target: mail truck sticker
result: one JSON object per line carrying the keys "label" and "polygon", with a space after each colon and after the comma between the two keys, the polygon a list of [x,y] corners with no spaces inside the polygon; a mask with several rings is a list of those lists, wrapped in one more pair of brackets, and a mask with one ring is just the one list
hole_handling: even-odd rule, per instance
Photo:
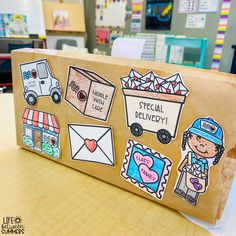
{"label": "mail truck sticker", "polygon": [[225,151],[224,144],[224,136],[223,131],[221,127],[216,121],[211,118],[200,118],[195,120],[191,126],[188,130],[184,132],[182,140],[182,159],[178,167],[179,176],[174,190],[174,193],[183,199],[190,204],[196,206],[199,196],[200,195],[205,194],[210,183],[210,167],[216,165],[220,160]]}
{"label": "mail truck sticker", "polygon": [[111,108],[115,93],[116,88],[113,84],[94,72],[80,68],[70,66],[69,69],[68,77],[65,96],[65,100],[83,115],[97,119],[103,121],[107,121]]}
{"label": "mail truck sticker", "polygon": [[169,144],[176,136],[181,112],[188,94],[188,89],[184,84],[180,74],[178,73],[166,78],[161,78],[152,72],[142,75],[133,69],[132,69],[127,77],[121,77],[121,81],[124,98],[127,125],[130,129],[131,132],[136,138],[142,135],[144,131],[156,133],[157,139],[163,144]]}
{"label": "mail truck sticker", "polygon": [[136,186],[142,190],[150,194],[156,198],[160,200],[163,198],[164,193],[171,170],[172,165],[172,161],[163,155],[150,148],[143,145],[130,139],[127,144],[126,154],[123,163],[121,171],[121,176],[132,184]]}
{"label": "mail truck sticker", "polygon": [[54,158],[60,158],[60,145],[59,141],[60,135],[60,131],[58,123],[54,115],[44,112],[27,108],[26,108],[23,114],[22,120],[23,122],[23,131],[22,140],[23,144],[37,151],[41,152],[50,156]]}
{"label": "mail truck sticker", "polygon": [[98,163],[113,166],[115,166],[115,157],[113,140],[112,129],[111,127],[103,126],[99,126],[79,124],[68,124],[69,142],[70,143],[71,155],[72,160],[76,160],[90,162]]}
{"label": "mail truck sticker", "polygon": [[62,91],[61,87],[58,80],[53,76],[51,69],[47,60],[48,59],[44,59],[42,60],[25,63],[20,65],[21,78],[23,83],[23,94],[26,101],[29,105],[35,105],[37,102],[37,98],[45,96],[51,96],[52,100],[55,104],[57,104],[61,101]]}

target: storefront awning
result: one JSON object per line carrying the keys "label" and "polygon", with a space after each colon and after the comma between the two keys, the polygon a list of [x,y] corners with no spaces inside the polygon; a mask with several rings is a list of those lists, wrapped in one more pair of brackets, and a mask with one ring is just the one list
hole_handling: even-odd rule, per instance
{"label": "storefront awning", "polygon": [[54,115],[44,112],[27,108],[26,108],[23,115],[22,120],[24,124],[26,124],[41,128],[46,129],[44,130],[49,130],[58,134],[60,133],[59,125],[58,124]]}

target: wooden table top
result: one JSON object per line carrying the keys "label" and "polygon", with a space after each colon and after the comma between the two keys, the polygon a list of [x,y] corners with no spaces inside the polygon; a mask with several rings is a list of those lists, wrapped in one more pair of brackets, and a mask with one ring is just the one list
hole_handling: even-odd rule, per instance
{"label": "wooden table top", "polygon": [[21,217],[23,226],[25,227],[25,235],[139,235],[210,235],[208,232],[190,222],[179,213],[131,193],[64,166],[49,160],[38,155],[27,151],[16,146],[15,133],[13,98],[12,94],[2,94],[0,97],[0,128],[1,132],[0,143],[0,228],[3,222],[3,217]]}

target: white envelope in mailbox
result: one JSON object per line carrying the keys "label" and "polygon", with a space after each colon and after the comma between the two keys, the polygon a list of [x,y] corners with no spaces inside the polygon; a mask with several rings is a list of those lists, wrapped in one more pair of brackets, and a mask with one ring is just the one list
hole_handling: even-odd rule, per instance
{"label": "white envelope in mailbox", "polygon": [[79,124],[68,124],[68,129],[70,146],[71,150],[71,158],[74,160],[78,160],[82,161],[93,162],[114,166],[115,164],[115,160],[113,140],[112,130],[111,127],[105,126],[99,126]]}

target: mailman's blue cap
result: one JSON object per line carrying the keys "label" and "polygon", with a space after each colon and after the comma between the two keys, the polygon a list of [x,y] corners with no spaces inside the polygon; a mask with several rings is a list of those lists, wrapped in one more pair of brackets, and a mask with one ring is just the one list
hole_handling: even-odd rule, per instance
{"label": "mailman's blue cap", "polygon": [[200,118],[196,120],[195,120],[194,124],[193,122],[191,129],[190,127],[189,130],[190,132],[200,136],[214,143],[219,145],[223,145],[223,131],[219,124],[215,122],[212,118]]}

